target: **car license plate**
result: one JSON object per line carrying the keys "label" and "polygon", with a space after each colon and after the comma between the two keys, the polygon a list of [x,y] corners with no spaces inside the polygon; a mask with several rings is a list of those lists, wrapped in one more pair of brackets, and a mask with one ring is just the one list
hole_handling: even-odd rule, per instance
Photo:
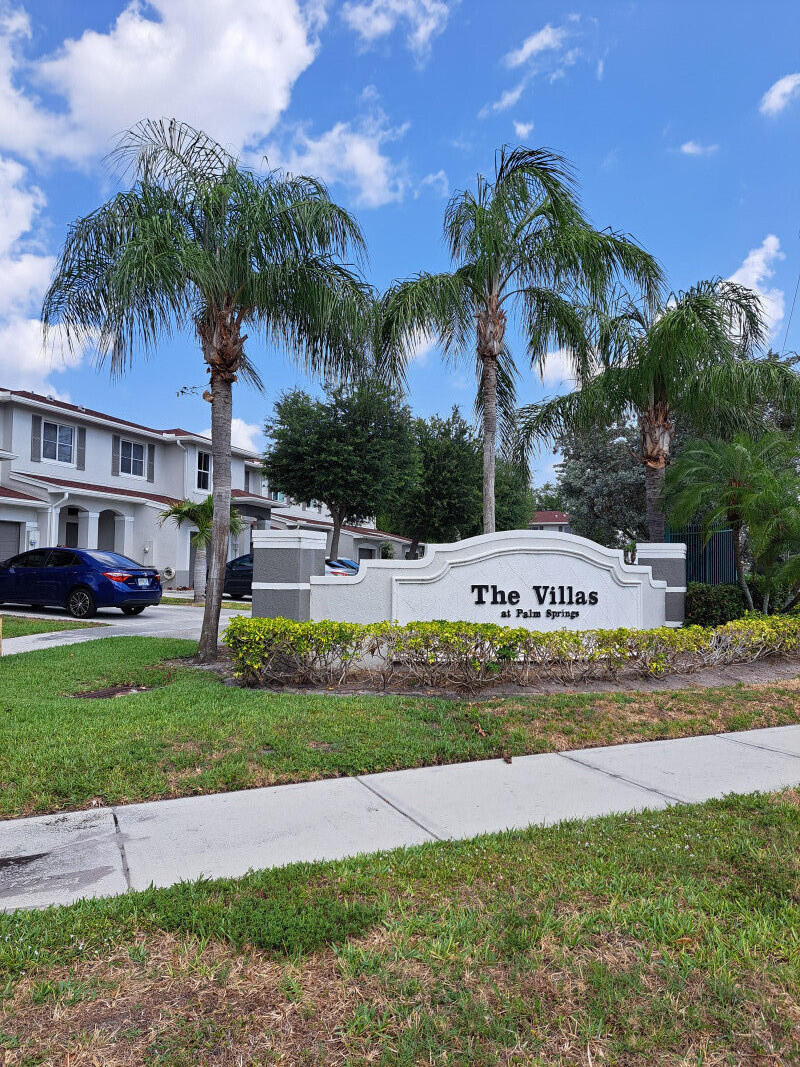
{"label": "car license plate", "polygon": [[138,577],[138,585],[141,587],[146,587],[149,583],[149,579],[140,577],[139,579]]}

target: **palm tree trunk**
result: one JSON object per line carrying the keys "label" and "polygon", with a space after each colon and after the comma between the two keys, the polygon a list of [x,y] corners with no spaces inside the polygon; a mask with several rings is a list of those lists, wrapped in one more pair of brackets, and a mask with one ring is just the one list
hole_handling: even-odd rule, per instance
{"label": "palm tree trunk", "polygon": [[665,518],[662,501],[665,476],[665,467],[654,467],[647,465],[645,471],[646,514],[649,542],[654,543],[663,543],[665,538]]}
{"label": "palm tree trunk", "polygon": [[341,529],[343,521],[343,516],[339,509],[333,508],[331,511],[333,522],[329,559],[338,559]]}
{"label": "palm tree trunk", "polygon": [[219,373],[212,364],[211,386],[212,485],[213,507],[209,577],[207,584],[205,606],[198,656],[200,662],[210,662],[217,658],[219,620],[228,550],[231,491],[231,436],[232,414],[232,384],[229,375]]}
{"label": "palm tree trunk", "polygon": [[195,603],[200,603],[205,599],[207,575],[207,550],[205,544],[196,548],[193,575],[193,598]]}
{"label": "palm tree trunk", "polygon": [[496,450],[497,416],[497,362],[495,358],[489,357],[483,360],[482,386],[483,394],[483,534],[494,533],[496,529],[495,500]]}
{"label": "palm tree trunk", "polygon": [[754,607],[751,593],[745,578],[742,557],[742,524],[737,521],[731,521],[733,540],[733,545],[735,572],[737,577],[737,581],[742,591],[748,610],[753,611]]}
{"label": "palm tree trunk", "polygon": [[663,400],[652,400],[650,406],[639,414],[639,428],[641,448],[641,459],[645,466],[646,515],[649,541],[653,543],[662,543],[665,537],[665,519],[663,499],[666,466],[669,461],[674,430],[670,418],[669,405]]}

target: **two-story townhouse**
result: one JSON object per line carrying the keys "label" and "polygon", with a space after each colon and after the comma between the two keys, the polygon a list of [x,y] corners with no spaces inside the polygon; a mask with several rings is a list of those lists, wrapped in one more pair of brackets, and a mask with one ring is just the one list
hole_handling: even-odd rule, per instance
{"label": "two-story townhouse", "polygon": [[[160,513],[173,501],[187,498],[201,500],[211,492],[211,441],[207,437],[178,428],[161,430],[27,391],[0,389],[0,560],[38,545],[62,545],[113,550],[176,575],[165,584],[188,585],[193,563],[192,530],[160,522]],[[263,496],[259,454],[240,448],[232,449],[232,493],[236,507],[246,520],[246,532],[230,542],[229,558],[248,550],[251,528],[269,526],[271,500]]]}

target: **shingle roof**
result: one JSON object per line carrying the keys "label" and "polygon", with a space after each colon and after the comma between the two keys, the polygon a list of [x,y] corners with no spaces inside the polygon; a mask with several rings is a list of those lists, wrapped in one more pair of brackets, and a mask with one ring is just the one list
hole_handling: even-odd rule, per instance
{"label": "shingle roof", "polygon": [[535,511],[532,522],[541,524],[550,523],[568,523],[570,519],[569,513],[552,510]]}

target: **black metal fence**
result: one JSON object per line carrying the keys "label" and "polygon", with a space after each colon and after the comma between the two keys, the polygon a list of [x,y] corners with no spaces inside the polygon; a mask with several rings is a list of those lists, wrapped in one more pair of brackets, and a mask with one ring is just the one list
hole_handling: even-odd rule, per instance
{"label": "black metal fence", "polygon": [[714,585],[736,583],[734,560],[732,530],[725,529],[713,534],[707,541],[702,528],[696,525],[691,525],[678,530],[666,529],[666,541],[675,543],[682,542],[687,545],[687,581],[692,582],[702,582]]}

